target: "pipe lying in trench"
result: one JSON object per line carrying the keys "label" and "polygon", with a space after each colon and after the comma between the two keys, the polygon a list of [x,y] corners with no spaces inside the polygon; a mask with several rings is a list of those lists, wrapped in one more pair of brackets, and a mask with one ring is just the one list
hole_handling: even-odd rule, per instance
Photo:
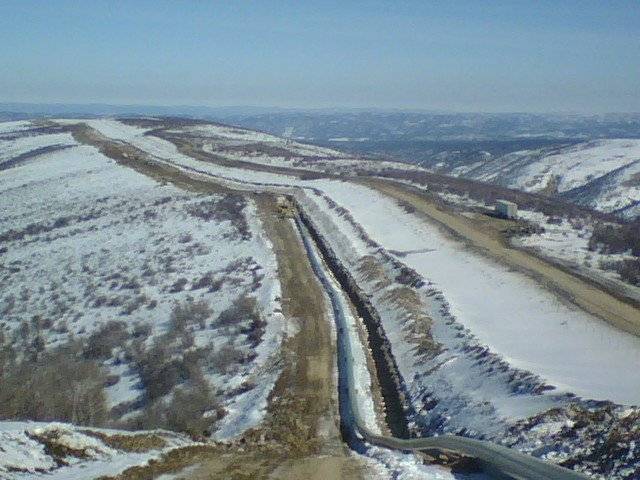
{"label": "pipe lying in trench", "polygon": [[[344,335],[338,334],[338,356],[342,431],[348,443],[356,449],[363,447],[363,441],[386,448],[404,451],[418,451],[427,450],[454,451],[477,459],[486,472],[497,478],[521,480],[586,480],[586,476],[493,443],[451,435],[423,438],[406,439],[378,435],[368,429],[362,419],[355,397],[356,392],[350,342]],[[329,253],[330,248],[308,219],[302,224],[303,215],[296,217],[296,224],[303,239],[306,251],[316,275],[330,297],[338,331],[346,331],[346,321],[338,300],[338,293],[327,276],[322,265],[322,259],[334,275],[342,290],[353,296],[357,296],[357,292],[351,291],[338,272],[337,262],[328,255],[317,254],[315,248]],[[157,163],[173,165],[189,175],[196,174],[215,179],[247,184],[269,191],[282,185],[264,185],[253,182],[244,182],[215,175],[189,167],[179,166],[171,162],[157,159]],[[393,397],[385,398],[387,411],[400,411],[401,401],[398,391],[396,408],[388,402],[394,403]],[[302,215],[302,211],[299,204],[289,195]],[[387,365],[386,371],[392,372],[393,366]],[[389,379],[379,378],[382,385]],[[310,238],[309,231],[315,238],[316,244]],[[344,275],[348,275],[345,269],[341,269]],[[367,312],[358,312],[366,316]],[[374,351],[374,360],[378,353]],[[360,299],[362,303],[366,303],[364,299]],[[365,322],[373,320],[365,318]],[[393,423],[389,426],[393,430]]]}
{"label": "pipe lying in trench", "polygon": [[[371,431],[363,420],[356,397],[358,393],[356,386],[351,345],[351,341],[348,337],[348,327],[339,292],[326,271],[323,265],[327,267],[341,290],[349,297],[358,293],[348,291],[349,285],[344,282],[345,271],[331,255],[327,255],[331,250],[315,229],[311,221],[300,214],[295,221],[303,241],[306,252],[315,274],[330,298],[337,329],[341,430],[346,442],[357,451],[363,451],[366,447],[364,442],[383,447],[402,451],[453,451],[473,458],[478,461],[484,472],[496,478],[522,480],[584,480],[589,478],[581,474],[499,445],[490,442],[452,435],[408,439],[379,435]],[[377,356],[376,361],[381,361],[381,357]]]}

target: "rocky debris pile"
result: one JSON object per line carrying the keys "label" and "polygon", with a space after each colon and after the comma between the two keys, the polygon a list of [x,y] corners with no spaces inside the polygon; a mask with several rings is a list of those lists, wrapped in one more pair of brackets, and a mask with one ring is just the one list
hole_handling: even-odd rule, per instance
{"label": "rocky debris pile", "polygon": [[505,445],[558,464],[568,468],[578,470],[595,478],[611,480],[617,479],[628,480],[640,478],[640,407],[620,407],[607,402],[599,402],[589,406],[573,404],[565,408],[556,408],[519,422],[511,427],[501,442]]}

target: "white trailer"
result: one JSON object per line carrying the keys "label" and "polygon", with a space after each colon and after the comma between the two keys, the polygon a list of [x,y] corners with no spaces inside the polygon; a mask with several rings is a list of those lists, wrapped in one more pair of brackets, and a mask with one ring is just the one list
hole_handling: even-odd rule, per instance
{"label": "white trailer", "polygon": [[513,219],[517,218],[517,211],[518,209],[517,204],[506,200],[496,200],[495,211],[497,215],[503,218],[509,219]]}

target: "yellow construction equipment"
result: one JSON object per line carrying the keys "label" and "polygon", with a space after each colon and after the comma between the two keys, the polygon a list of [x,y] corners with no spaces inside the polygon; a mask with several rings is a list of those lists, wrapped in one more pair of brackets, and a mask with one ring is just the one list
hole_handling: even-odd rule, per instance
{"label": "yellow construction equipment", "polygon": [[276,200],[277,206],[277,212],[279,217],[283,219],[294,218],[296,214],[296,210],[291,200],[285,196],[278,196]]}

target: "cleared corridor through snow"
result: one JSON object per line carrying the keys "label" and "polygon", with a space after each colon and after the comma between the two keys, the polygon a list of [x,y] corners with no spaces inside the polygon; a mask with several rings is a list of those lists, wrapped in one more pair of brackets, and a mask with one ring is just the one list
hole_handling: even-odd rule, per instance
{"label": "cleared corridor through snow", "polygon": [[640,339],[617,329],[560,299],[528,277],[466,248],[464,243],[451,239],[438,228],[406,212],[394,201],[369,188],[345,182],[321,181],[315,184],[337,203],[348,210],[374,240],[388,250],[399,251],[421,249],[426,251],[405,256],[401,260],[441,290],[450,307],[451,313],[481,341],[514,366],[536,374],[562,391],[569,391],[586,398],[611,400],[619,403],[636,405],[640,400]]}

